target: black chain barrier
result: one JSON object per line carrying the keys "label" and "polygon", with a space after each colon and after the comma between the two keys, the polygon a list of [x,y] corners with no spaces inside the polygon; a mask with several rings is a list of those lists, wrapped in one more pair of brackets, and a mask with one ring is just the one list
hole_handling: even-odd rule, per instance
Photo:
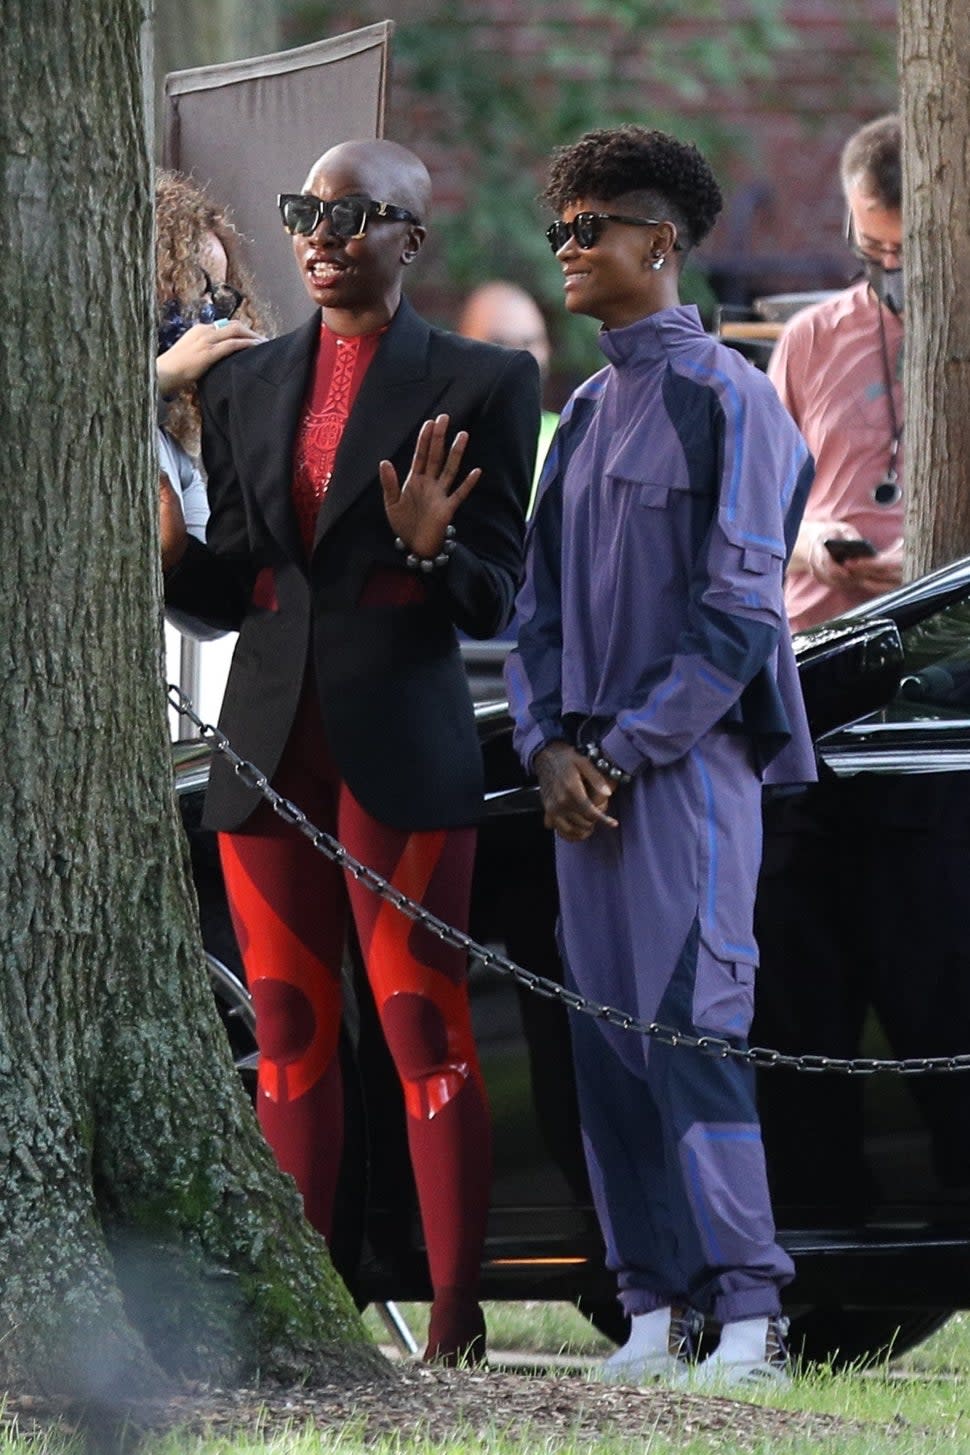
{"label": "black chain barrier", "polygon": [[866,1076],[884,1072],[906,1076],[970,1071],[970,1054],[903,1059],[845,1058],[806,1053],[795,1055],[764,1047],[741,1047],[721,1037],[688,1033],[654,1022],[647,1022],[612,1006],[593,1002],[558,982],[529,971],[501,953],[481,945],[404,894],[380,874],[356,859],[335,837],[315,826],[295,804],[277,792],[257,766],[240,756],[220,729],[201,720],[190,699],[174,684],[167,685],[170,705],[193,724],[203,740],[226,759],[242,782],[262,795],[278,816],[308,838],[314,848],[448,946],[460,950],[484,967],[509,977],[528,991],[582,1013],[673,1047],[687,1048],[724,1059],[733,1059],[763,1069],[783,1068],[810,1074],[833,1074]]}

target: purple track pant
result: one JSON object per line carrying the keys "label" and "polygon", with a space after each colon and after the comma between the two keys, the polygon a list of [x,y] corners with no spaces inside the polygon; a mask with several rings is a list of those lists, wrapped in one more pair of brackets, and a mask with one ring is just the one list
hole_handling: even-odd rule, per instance
{"label": "purple track pant", "polygon": [[[632,1315],[684,1300],[721,1322],[778,1312],[780,1289],[793,1278],[794,1266],[775,1240],[751,1067],[681,1047],[675,1049],[573,1012],[570,1017],[584,1143],[596,1209],[624,1310]],[[717,1034],[744,1046],[751,1023],[757,954],[751,928],[761,847],[761,787],[746,739],[717,730],[671,767],[644,770],[612,799],[619,830],[599,829],[583,844],[555,843],[562,910],[560,929],[568,982],[584,995],[684,1031]]]}

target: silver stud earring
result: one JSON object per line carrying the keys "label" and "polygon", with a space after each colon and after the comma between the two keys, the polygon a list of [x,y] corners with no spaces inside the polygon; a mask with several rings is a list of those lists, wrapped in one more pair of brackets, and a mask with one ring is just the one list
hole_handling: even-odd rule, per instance
{"label": "silver stud earring", "polygon": [[658,271],[663,267],[666,260],[666,255],[657,255],[650,265],[652,270]]}

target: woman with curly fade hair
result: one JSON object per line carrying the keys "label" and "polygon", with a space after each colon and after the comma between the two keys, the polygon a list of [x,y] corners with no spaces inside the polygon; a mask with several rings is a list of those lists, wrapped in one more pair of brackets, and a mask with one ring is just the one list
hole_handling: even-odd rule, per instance
{"label": "woman with curly fade hair", "polygon": [[[756,953],[752,913],[761,854],[761,783],[814,779],[814,761],[783,605],[782,574],[813,471],[808,450],[765,377],[703,330],[696,308],[679,303],[683,258],[708,235],[722,203],[718,183],[698,150],[658,131],[628,126],[592,132],[554,156],[544,198],[559,214],[546,233],[562,274],[566,309],[598,319],[606,366],[580,387],[566,406],[540,482],[517,609],[520,631],[506,674],[519,754],[538,778],[547,825],[555,830],[566,980],[583,995],[692,1037],[710,1036],[740,1052],[751,1024]],[[787,1377],[779,1294],[794,1270],[775,1238],[750,1067],[732,1054],[703,1055],[572,1012],[571,1027],[583,1134],[596,1209],[631,1331],[628,1341],[600,1370],[604,1379],[663,1378],[732,1383]],[[705,1314],[721,1325],[720,1344],[703,1365],[686,1365],[692,1334]]]}

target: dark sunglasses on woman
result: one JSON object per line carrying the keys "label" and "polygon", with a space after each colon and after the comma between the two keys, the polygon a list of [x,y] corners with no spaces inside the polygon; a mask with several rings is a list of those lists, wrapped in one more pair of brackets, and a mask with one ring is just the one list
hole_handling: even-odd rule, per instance
{"label": "dark sunglasses on woman", "polygon": [[368,221],[402,221],[420,224],[420,219],[407,209],[363,196],[351,196],[325,201],[311,194],[279,194],[278,205],[284,228],[290,234],[311,235],[325,218],[333,235],[346,240],[364,237]]}
{"label": "dark sunglasses on woman", "polygon": [[[660,226],[660,220],[599,212],[583,211],[576,214],[570,222],[560,220],[552,223],[544,233],[555,255],[572,237],[580,249],[588,250],[597,244],[607,223],[613,222],[636,226]],[[674,243],[674,250],[680,250],[680,244]]]}
{"label": "dark sunglasses on woman", "polygon": [[[203,268],[204,285],[203,294],[208,301],[212,312],[212,319],[232,319],[245,299],[245,294],[228,283],[215,283]],[[213,321],[208,319],[200,321]]]}

